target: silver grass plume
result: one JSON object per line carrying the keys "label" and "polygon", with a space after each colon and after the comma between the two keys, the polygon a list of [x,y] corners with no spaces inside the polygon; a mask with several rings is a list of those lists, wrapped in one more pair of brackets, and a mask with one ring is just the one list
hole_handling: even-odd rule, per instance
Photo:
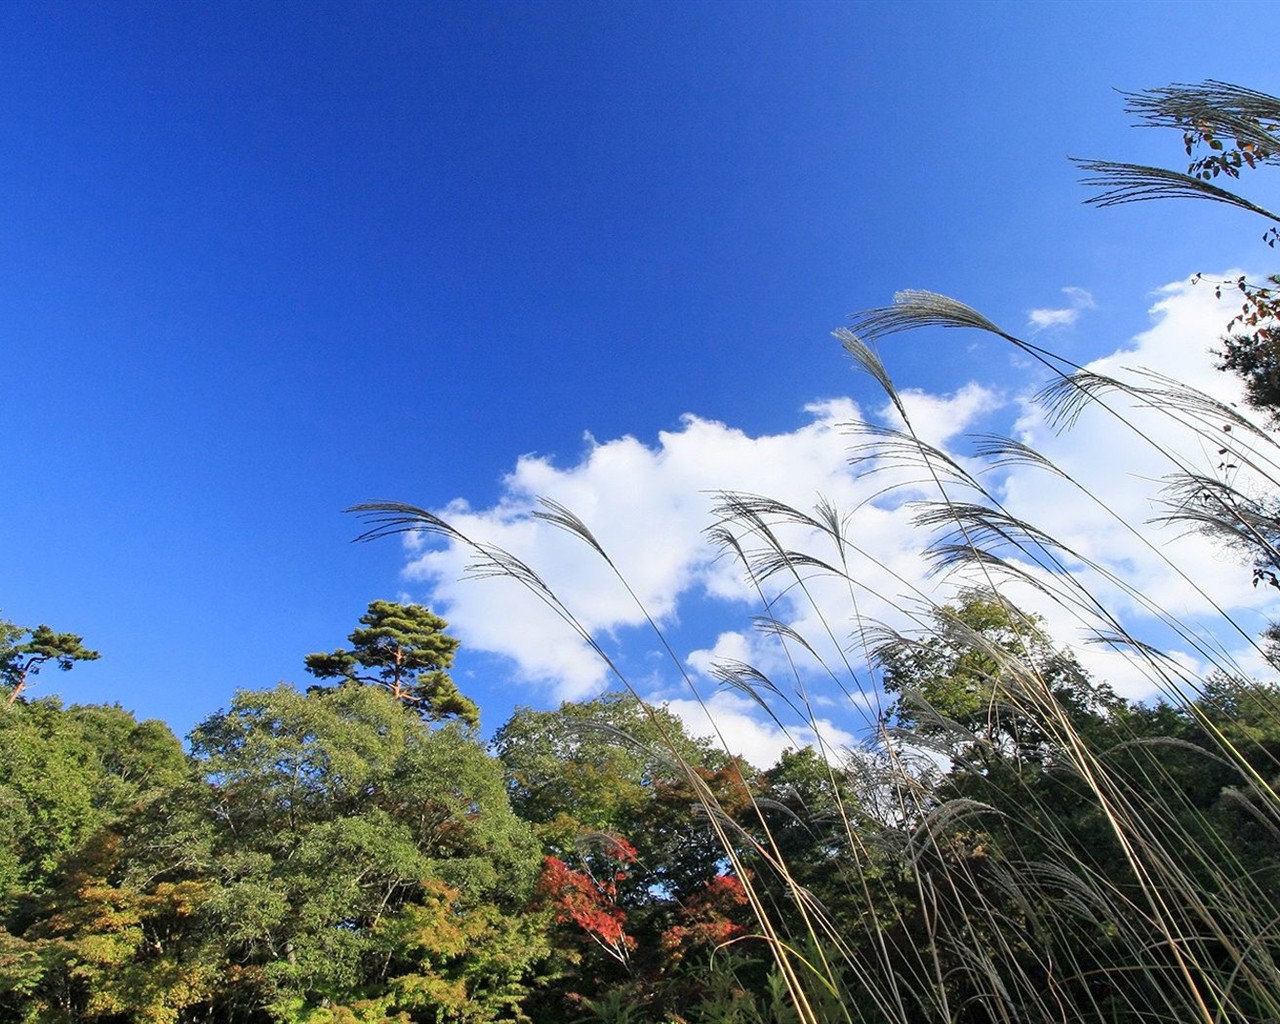
{"label": "silver grass plume", "polygon": [[927,290],[905,290],[896,292],[893,305],[870,310],[854,315],[851,328],[837,330],[836,335],[843,340],[849,333],[867,343],[896,333],[932,326],[977,329],[1008,338],[1009,336],[986,317],[967,305],[947,296]]}
{"label": "silver grass plume", "polygon": [[1140,126],[1194,130],[1208,130],[1216,134],[1230,136],[1241,146],[1252,145],[1265,153],[1259,157],[1267,162],[1280,162],[1280,137],[1275,133],[1280,126],[1280,99],[1258,91],[1217,80],[1207,80],[1199,84],[1175,83],[1165,87],[1124,94],[1128,102],[1125,110],[1142,118]]}
{"label": "silver grass plume", "polygon": [[1280,216],[1228,190],[1188,174],[1163,168],[1109,161],[1073,159],[1075,163],[1090,175],[1080,179],[1083,185],[1105,190],[1085,200],[1090,206],[1107,207],[1141,201],[1178,198],[1199,198],[1231,205],[1280,223]]}
{"label": "silver grass plume", "polygon": [[[918,469],[926,473],[921,483],[936,483],[939,476],[982,493],[984,488],[950,453],[915,436],[891,426],[860,422],[849,431],[864,439],[850,449],[849,464],[863,476],[892,469]],[[868,501],[884,493],[902,487],[896,481],[870,497]]]}

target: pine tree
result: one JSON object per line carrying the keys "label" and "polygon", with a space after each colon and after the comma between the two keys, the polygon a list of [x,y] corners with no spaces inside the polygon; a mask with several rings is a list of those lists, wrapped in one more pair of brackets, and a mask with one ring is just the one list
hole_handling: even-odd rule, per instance
{"label": "pine tree", "polygon": [[350,634],[351,650],[341,648],[333,652],[309,654],[305,660],[307,670],[320,679],[339,678],[349,682],[370,684],[386,688],[394,697],[434,722],[453,716],[474,727],[479,725],[479,707],[459,691],[446,671],[452,664],[460,641],[445,632],[448,623],[424,606],[377,600],[370,604],[368,612],[360,618],[362,625]]}

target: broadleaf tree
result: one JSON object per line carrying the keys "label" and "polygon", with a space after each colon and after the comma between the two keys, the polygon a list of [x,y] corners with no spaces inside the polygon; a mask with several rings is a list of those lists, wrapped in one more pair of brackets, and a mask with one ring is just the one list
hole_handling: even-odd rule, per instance
{"label": "broadleaf tree", "polygon": [[973,589],[962,592],[956,605],[938,608],[930,632],[924,637],[897,637],[875,652],[884,672],[884,689],[897,697],[887,716],[898,727],[911,729],[915,738],[939,745],[956,764],[986,768],[994,755],[1032,763],[1043,759],[1049,740],[1044,723],[1054,718],[1053,706],[1079,729],[1122,703],[1106,684],[1094,682],[1070,651],[1055,647],[1038,617],[1023,612],[990,590]]}
{"label": "broadleaf tree", "polygon": [[[539,855],[531,829],[510,811],[500,765],[460,722],[433,729],[380,688],[344,685],[303,694],[283,684],[272,691],[239,691],[229,709],[209,717],[191,734],[192,770],[178,773],[175,786],[108,822],[92,836],[73,837],[39,892],[25,875],[15,879],[25,896],[0,937],[0,1020],[176,1024],[193,1021],[300,1024],[415,1020],[472,1024],[520,1019],[518,1009],[549,953],[545,915],[525,912],[538,875]],[[0,710],[0,722],[45,707],[43,701]]]}

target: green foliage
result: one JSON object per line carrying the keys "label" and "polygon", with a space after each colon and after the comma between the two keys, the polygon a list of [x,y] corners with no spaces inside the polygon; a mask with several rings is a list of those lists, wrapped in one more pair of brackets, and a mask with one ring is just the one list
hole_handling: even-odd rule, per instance
{"label": "green foliage", "polygon": [[446,633],[447,623],[423,606],[374,600],[360,620],[363,625],[349,636],[353,649],[307,655],[305,662],[307,671],[321,679],[336,678],[380,686],[430,721],[455,717],[475,728],[479,723],[479,708],[457,690],[446,670],[452,665],[459,641]]}
{"label": "green foliage", "polygon": [[719,872],[724,853],[722,841],[702,811],[701,799],[708,794],[726,815],[741,815],[749,804],[743,776],[744,765],[712,747],[706,740],[690,737],[677,717],[665,708],[645,705],[626,693],[609,693],[590,701],[564,704],[555,711],[540,712],[521,707],[497,733],[493,745],[507,772],[512,805],[516,813],[532,823],[546,853],[569,862],[589,861],[610,844],[601,837],[620,837],[636,848],[637,864],[621,902],[638,906],[653,903],[655,889],[663,899],[679,899],[698,890]]}
{"label": "green foliage", "polygon": [[1106,685],[1095,685],[1071,653],[1055,649],[1037,618],[1029,616],[988,590],[962,591],[958,603],[934,610],[932,630],[922,638],[897,637],[877,650],[885,692],[899,695],[887,715],[898,727],[911,729],[916,737],[938,743],[949,757],[986,763],[992,755],[1041,761],[1050,749],[1050,733],[1045,724],[1057,713],[1079,726],[1121,704]]}
{"label": "green foliage", "polygon": [[100,659],[100,654],[85,647],[80,636],[72,633],[57,633],[45,624],[31,629],[0,620],[0,684],[9,687],[8,702],[15,703],[26,687],[43,666],[51,662],[64,671],[70,670],[75,662]]}
{"label": "green foliage", "polygon": [[446,1020],[486,1020],[510,1004],[529,968],[545,950],[538,930],[517,917],[532,888],[539,858],[530,830],[510,812],[499,764],[457,726],[434,730],[404,713],[395,695],[370,687],[342,687],[305,694],[281,686],[273,691],[240,693],[227,713],[210,718],[192,734],[193,751],[212,787],[215,831],[213,869],[221,884],[207,906],[232,960],[279,1006],[347,1005],[373,996],[390,1006]]}
{"label": "green foliage", "polygon": [[[65,968],[74,956],[78,977],[118,966],[123,947],[143,941],[141,919],[148,913],[129,897],[108,906],[101,902],[103,879],[93,866],[115,861],[119,844],[112,831],[134,815],[144,814],[186,776],[186,758],[176,737],[159,721],[140,722],[118,707],[62,707],[56,699],[0,704],[0,923],[0,1009],[11,1017],[52,1007],[52,993],[76,984]],[[104,1005],[139,1009],[139,1019],[156,1019],[141,1011],[155,1001],[142,991],[158,983],[162,972],[158,966],[143,979],[126,971],[113,974],[120,985],[134,989],[132,996],[104,995]],[[50,923],[50,907],[72,931],[91,933],[83,944],[64,944],[60,927]],[[156,899],[171,903],[181,896],[161,893]]]}
{"label": "green foliage", "polygon": [[45,892],[62,861],[83,848],[97,832],[160,793],[183,776],[186,762],[179,742],[162,722],[139,722],[117,706],[73,706],[66,709],[54,698],[0,705],[0,915],[10,910],[20,892]]}
{"label": "green foliage", "polygon": [[[500,766],[459,724],[432,729],[381,688],[349,686],[303,694],[284,686],[271,691],[239,693],[228,711],[209,717],[192,735],[192,762],[149,723],[138,725],[116,709],[60,709],[52,702],[19,703],[0,715],[0,747],[28,754],[28,760],[5,758],[13,790],[30,798],[18,808],[25,812],[14,851],[13,911],[0,935],[0,1005],[12,1019],[175,1022],[199,1019],[234,1021],[512,1020],[548,948],[544,916],[525,912],[540,860],[530,828],[511,813]],[[65,792],[36,781],[54,757],[77,760],[78,771],[52,771],[73,785]]]}
{"label": "green foliage", "polygon": [[693,765],[725,760],[704,741],[689,737],[679,719],[664,707],[647,707],[627,693],[608,693],[589,701],[563,704],[556,710],[543,712],[521,707],[495,735],[493,746],[506,771],[512,804],[517,814],[534,824],[548,854],[571,856],[581,835],[614,832],[630,836],[655,794],[657,783],[675,784],[686,775],[680,760]]}
{"label": "green foliage", "polygon": [[610,693],[590,701],[565,704],[553,712],[520,708],[495,737],[494,746],[505,767],[514,809],[532,823],[547,855],[539,886],[540,906],[553,917],[556,952],[539,996],[526,1007],[537,1020],[560,1021],[593,1007],[598,1014],[646,1019],[694,1001],[700,978],[685,963],[702,963],[709,949],[739,934],[749,917],[735,879],[725,876],[724,832],[715,828],[705,809],[709,803],[719,816],[749,818],[750,801],[740,762],[687,735],[680,720],[666,708],[645,705],[627,693]]}
{"label": "green foliage", "polygon": [[[1133,706],[1090,681],[1071,654],[1052,646],[1039,623],[990,591],[971,590],[935,614],[932,631],[886,644],[881,651],[898,736],[949,751],[932,776],[893,777],[894,757],[863,750],[840,762],[794,749],[757,777],[683,733],[675,716],[617,694],[550,712],[519,711],[497,737],[498,762],[458,723],[432,729],[381,686],[245,692],[194,731],[190,761],[167,730],[112,708],[63,708],[54,699],[0,705],[0,813],[5,814],[7,916],[0,934],[0,1015],[30,1022],[345,1022],[634,1020],[651,1022],[1048,1021],[1064,1006],[1072,1019],[1128,1023],[1188,1019],[1187,992],[1206,991],[1229,1007],[1223,1020],[1271,1019],[1279,948],[1265,928],[1280,906],[1280,815],[1272,786],[1280,779],[1280,697],[1275,688],[1220,673],[1192,703]],[[758,927],[789,936],[790,953],[768,969]],[[510,796],[548,845],[566,856],[543,861],[532,828],[512,811]],[[715,830],[701,810],[709,797],[724,828]]]}

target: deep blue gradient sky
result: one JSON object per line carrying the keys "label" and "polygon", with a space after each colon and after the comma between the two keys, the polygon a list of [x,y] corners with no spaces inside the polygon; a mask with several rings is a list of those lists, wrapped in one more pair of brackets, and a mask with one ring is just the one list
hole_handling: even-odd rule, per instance
{"label": "deep blue gradient sky", "polygon": [[[7,496],[0,504],[0,614],[82,633],[104,660],[40,680],[40,690],[84,701],[115,700],[185,731],[241,688],[304,680],[302,655],[339,645],[369,600],[400,593],[403,555],[394,544],[350,545],[358,525],[338,510],[368,498],[489,503],[521,453],[577,459],[585,436],[652,438],[690,412],[753,432],[792,430],[813,398],[870,394],[827,333],[855,309],[886,303],[903,286],[947,291],[1018,327],[1031,307],[1061,304],[1064,285],[1088,289],[1099,307],[1089,333],[1058,342],[1079,359],[1111,348],[1144,325],[1147,291],[1172,279],[1257,258],[1255,225],[1228,211],[1155,205],[1102,212],[1084,208],[1069,154],[1180,164],[1176,136],[1132,130],[1115,91],[1217,77],[1275,92],[1270,4],[1216,3],[4,4],[0,12],[0,349],[10,377],[0,407]],[[961,344],[885,353],[901,382],[945,392],[974,377],[1011,387],[1017,370],[1001,350]],[[474,692],[496,727],[518,697],[497,678]]]}

